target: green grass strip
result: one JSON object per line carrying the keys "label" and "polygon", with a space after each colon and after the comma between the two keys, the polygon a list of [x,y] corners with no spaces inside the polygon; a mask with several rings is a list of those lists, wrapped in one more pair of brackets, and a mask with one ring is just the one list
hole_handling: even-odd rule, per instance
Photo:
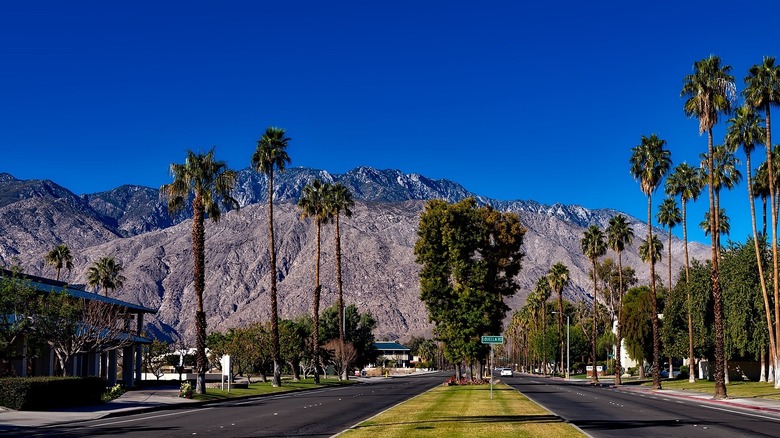
{"label": "green grass strip", "polygon": [[492,401],[490,398],[490,389],[489,385],[440,386],[394,407],[352,428],[340,436],[352,438],[357,437],[397,437],[401,436],[448,437],[504,436],[523,437],[552,437],[559,438],[584,436],[580,431],[544,409],[507,385],[501,384],[494,386]]}
{"label": "green grass strip", "polygon": [[283,380],[281,387],[273,387],[271,381],[265,382],[258,382],[250,384],[248,389],[230,388],[230,392],[217,388],[207,388],[205,396],[197,394],[192,397],[196,400],[209,401],[215,401],[238,397],[245,397],[288,392],[298,390],[319,388],[344,385],[348,385],[358,383],[354,380],[344,381],[339,381],[336,379],[326,379],[322,378],[319,385],[315,385],[312,378],[295,382],[291,380]]}
{"label": "green grass strip", "polygon": [[[733,381],[726,386],[728,396],[739,398],[761,398],[773,400],[780,400],[780,390],[774,388],[774,383],[737,381]],[[676,380],[662,380],[662,388],[670,390],[681,390],[715,394],[715,382],[706,380],[697,379],[695,383],[691,383],[686,379],[680,379]]]}

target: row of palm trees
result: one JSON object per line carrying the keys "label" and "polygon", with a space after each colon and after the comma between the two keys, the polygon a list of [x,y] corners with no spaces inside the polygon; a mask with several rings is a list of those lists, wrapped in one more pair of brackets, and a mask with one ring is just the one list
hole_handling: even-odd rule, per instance
{"label": "row of palm trees", "polygon": [[[100,257],[87,271],[87,282],[90,287],[102,288],[106,296],[117,289],[122,287],[126,279],[121,273],[123,269],[122,264],[116,261],[114,257],[110,256]],[[60,244],[45,254],[44,261],[56,269],[56,280],[60,281],[61,270],[64,268],[71,272],[73,265],[73,257],[68,246],[64,244]]]}
{"label": "row of palm trees", "polygon": [[[214,159],[214,148],[202,155],[188,150],[184,164],[171,164],[172,183],[163,186],[162,190],[168,199],[168,209],[171,214],[181,210],[191,198],[193,213],[192,243],[194,258],[194,288],[197,301],[196,320],[196,366],[197,370],[196,391],[205,394],[205,374],[208,362],[205,352],[206,330],[206,317],[203,308],[203,297],[205,285],[205,254],[204,223],[206,215],[214,222],[220,221],[222,207],[228,210],[239,207],[238,203],[231,195],[237,180],[236,172],[228,168],[225,162]],[[335,226],[336,266],[339,315],[343,315],[343,290],[341,270],[340,216],[351,216],[351,208],[354,204],[351,193],[346,186],[314,180],[305,186],[298,204],[302,218],[313,218],[316,226],[316,258],[312,313],[313,317],[312,343],[315,354],[315,366],[319,366],[318,346],[320,286],[320,231],[322,225],[332,222]],[[281,362],[279,341],[277,272],[273,214],[274,172],[284,172],[291,160],[286,150],[291,140],[283,128],[269,127],[257,141],[256,149],[251,157],[251,168],[268,177],[268,224],[271,289],[270,293],[272,357],[274,364],[273,386],[281,386]],[[344,341],[343,318],[339,317],[339,340]],[[315,372],[314,381],[319,384],[319,375]]]}
{"label": "row of palm trees", "polygon": [[[757,263],[764,297],[767,325],[770,329],[770,354],[775,373],[780,372],[780,359],[777,341],[780,337],[780,324],[775,323],[780,311],[777,245],[777,206],[776,193],[778,185],[771,143],[771,106],[780,104],[780,67],[775,66],[774,58],[765,57],[762,64],[752,66],[745,80],[746,87],[742,94],[745,103],[733,112],[737,98],[735,82],[728,65],[722,65],[720,58],[714,55],[694,63],[693,73],[684,78],[681,96],[685,98],[684,109],[685,115],[699,119],[699,133],[707,133],[707,152],[701,155],[701,167],[697,169],[682,162],[666,180],[665,191],[670,198],[662,203],[658,215],[658,221],[669,229],[669,240],[674,225],[682,222],[685,248],[686,286],[690,282],[686,215],[687,202],[696,200],[706,184],[708,188],[709,208],[706,221],[707,231],[711,239],[712,287],[715,327],[715,398],[726,398],[723,311],[719,272],[720,235],[728,229],[724,210],[720,206],[720,192],[723,188],[732,189],[741,178],[734,153],[741,147],[745,153],[748,176],[748,194],[756,259],[761,261],[754,202],[756,188],[762,185],[752,177],[751,153],[759,143],[766,146],[767,159],[764,164],[766,177],[764,185],[769,193],[771,218],[774,308],[772,313],[762,262]],[[646,253],[650,266],[651,300],[656,314],[655,266],[657,250],[652,227],[652,197],[671,168],[671,153],[665,149],[666,142],[654,134],[648,137],[643,136],[640,144],[633,148],[630,160],[631,171],[647,198],[648,211]],[[653,317],[653,389],[660,389],[658,326],[658,319]],[[723,146],[714,144],[713,129],[722,115],[732,115]],[[693,371],[693,333],[690,306],[690,291],[688,295],[689,351],[689,367]],[[583,242],[590,242],[588,247],[583,243],[583,250],[589,257],[599,253],[587,231]],[[678,210],[672,197],[680,197],[682,211]],[[776,387],[780,382],[775,374]],[[671,288],[671,264],[669,275]]]}

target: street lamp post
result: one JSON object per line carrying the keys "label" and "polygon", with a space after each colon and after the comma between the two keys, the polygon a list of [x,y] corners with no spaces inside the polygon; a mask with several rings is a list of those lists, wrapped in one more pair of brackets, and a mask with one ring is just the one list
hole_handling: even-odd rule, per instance
{"label": "street lamp post", "polygon": [[[569,379],[570,371],[570,319],[569,315],[565,315],[567,320],[567,335],[566,340],[567,344],[566,353],[566,360],[567,364],[566,369],[566,379]],[[559,312],[550,312],[556,314]]]}

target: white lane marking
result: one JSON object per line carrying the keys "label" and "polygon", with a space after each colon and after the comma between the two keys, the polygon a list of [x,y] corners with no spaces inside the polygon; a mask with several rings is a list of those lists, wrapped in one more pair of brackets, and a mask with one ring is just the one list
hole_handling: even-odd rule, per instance
{"label": "white lane marking", "polygon": [[712,406],[704,405],[698,405],[701,407],[735,414],[749,416],[776,421],[780,421],[780,418],[768,416],[739,411],[721,408]]}
{"label": "white lane marking", "polygon": [[85,426],[92,428],[124,423],[142,421],[147,421],[151,419],[160,418],[176,415],[185,415],[188,413],[193,413],[197,412],[199,413],[205,410],[210,410],[215,408],[204,408],[196,411],[189,411],[191,412],[183,411],[179,411],[171,413],[149,416],[145,416],[141,418],[124,420],[98,424],[96,425],[91,425]]}

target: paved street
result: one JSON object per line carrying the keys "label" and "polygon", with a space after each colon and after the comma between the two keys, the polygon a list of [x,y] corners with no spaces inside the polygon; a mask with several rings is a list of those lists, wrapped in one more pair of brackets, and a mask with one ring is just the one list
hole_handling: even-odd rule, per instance
{"label": "paved street", "polygon": [[3,432],[3,436],[22,436],[95,437],[102,436],[155,437],[204,435],[221,437],[244,436],[331,436],[400,402],[423,392],[443,382],[445,374],[437,373],[427,375],[386,379],[374,379],[362,384],[216,403],[200,406],[192,406],[118,417],[90,420],[44,427],[24,428]]}
{"label": "paved street", "polygon": [[711,395],[696,397],[651,390],[628,385],[616,389],[605,386],[594,386],[582,381],[577,382],[518,374],[514,377],[503,379],[509,384],[528,397],[594,437],[651,437],[668,436],[701,437],[777,437],[780,429],[780,404],[775,404],[775,408],[762,408],[744,409],[731,402],[715,403],[710,402]]}

